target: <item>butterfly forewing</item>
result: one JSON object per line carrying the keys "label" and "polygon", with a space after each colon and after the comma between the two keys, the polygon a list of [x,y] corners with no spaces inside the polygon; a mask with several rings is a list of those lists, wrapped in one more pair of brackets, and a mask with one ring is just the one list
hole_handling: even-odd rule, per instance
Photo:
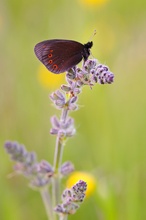
{"label": "butterfly forewing", "polygon": [[35,53],[39,60],[46,66],[49,71],[56,73],[60,73],[65,71],[71,68],[77,64],[82,60],[82,54],[84,47],[84,45],[78,42],[69,40],[59,40],[55,39],[57,40],[48,40],[38,43],[35,47]]}

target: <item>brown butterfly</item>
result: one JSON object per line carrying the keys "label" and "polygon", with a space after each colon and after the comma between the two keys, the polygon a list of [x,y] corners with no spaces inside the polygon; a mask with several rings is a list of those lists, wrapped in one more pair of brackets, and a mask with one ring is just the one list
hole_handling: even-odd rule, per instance
{"label": "brown butterfly", "polygon": [[51,39],[53,40],[47,40],[39,43],[35,46],[34,50],[37,57],[46,67],[48,70],[56,74],[58,74],[66,71],[78,64],[83,58],[84,62],[87,60],[90,54],[90,49],[93,45],[92,41],[85,44],[82,44],[78,42],[71,40],[55,39]]}

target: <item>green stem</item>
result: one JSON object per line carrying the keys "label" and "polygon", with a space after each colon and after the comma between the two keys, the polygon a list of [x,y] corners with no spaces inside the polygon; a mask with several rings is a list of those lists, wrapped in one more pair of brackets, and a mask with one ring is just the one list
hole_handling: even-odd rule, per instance
{"label": "green stem", "polygon": [[55,206],[59,203],[60,189],[60,185],[59,187],[60,183],[59,170],[59,168],[61,164],[62,159],[63,147],[63,143],[61,138],[59,137],[57,137],[56,144],[55,154],[54,159],[54,170],[55,174],[53,180],[53,188],[54,206]]}
{"label": "green stem", "polygon": [[48,220],[53,220],[53,211],[52,213],[53,209],[52,211],[52,205],[49,193],[48,194],[48,189],[46,188],[44,188],[40,191],[42,199],[45,207],[48,218]]}
{"label": "green stem", "polygon": [[[61,165],[62,161],[63,150],[64,144],[64,137],[62,137],[59,135],[58,134],[56,141],[55,151],[54,160],[54,173],[55,173],[54,177],[52,181],[52,189],[53,203],[54,207],[59,203],[60,195],[60,178],[59,169]],[[67,117],[68,112],[67,108],[64,108],[62,111],[62,113],[60,119],[61,122],[65,122]],[[56,218],[55,215],[54,218]]]}
{"label": "green stem", "polygon": [[60,216],[59,220],[67,220],[68,219],[68,215],[67,214],[65,215],[60,215]]}

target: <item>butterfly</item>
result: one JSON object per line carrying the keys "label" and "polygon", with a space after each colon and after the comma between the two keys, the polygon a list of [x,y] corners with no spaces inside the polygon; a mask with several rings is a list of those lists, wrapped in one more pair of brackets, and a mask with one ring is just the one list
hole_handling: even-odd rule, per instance
{"label": "butterfly", "polygon": [[76,41],[71,40],[57,39],[53,39],[51,40],[46,40],[39,43],[35,45],[34,51],[37,57],[45,66],[48,70],[56,74],[58,74],[66,71],[75,66],[83,59],[85,63],[88,58],[90,54],[90,50],[93,45],[92,41],[85,44],[82,44]]}

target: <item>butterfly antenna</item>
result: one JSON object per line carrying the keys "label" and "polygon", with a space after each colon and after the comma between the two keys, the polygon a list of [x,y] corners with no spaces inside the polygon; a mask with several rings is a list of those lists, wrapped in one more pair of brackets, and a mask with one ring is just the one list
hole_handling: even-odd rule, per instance
{"label": "butterfly antenna", "polygon": [[90,41],[92,41],[93,38],[96,34],[97,33],[95,29],[93,33],[90,37],[89,40]]}

